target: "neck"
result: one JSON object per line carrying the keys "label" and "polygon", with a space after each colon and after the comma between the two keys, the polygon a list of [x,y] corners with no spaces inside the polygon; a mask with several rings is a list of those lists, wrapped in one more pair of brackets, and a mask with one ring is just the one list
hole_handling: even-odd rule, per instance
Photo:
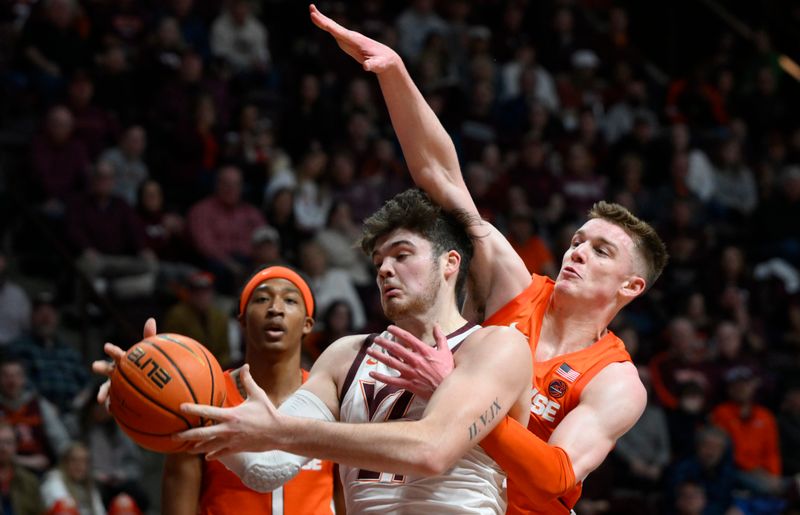
{"label": "neck", "polygon": [[245,360],[250,366],[250,373],[257,384],[265,391],[272,402],[278,406],[296,390],[302,385],[302,377],[300,369],[300,345],[292,349],[283,351],[277,350],[261,350],[247,349]]}
{"label": "neck", "polygon": [[560,299],[554,294],[547,309],[542,325],[540,340],[550,343],[553,347],[554,355],[558,355],[576,351],[589,346],[604,336],[607,332],[607,328],[617,311],[614,305],[598,305],[598,307],[588,306],[584,303],[567,302],[566,299]]}
{"label": "neck", "polygon": [[419,316],[413,316],[396,320],[395,324],[399,327],[411,333],[418,338],[432,346],[436,343],[433,333],[434,326],[438,324],[445,335],[447,335],[462,327],[467,321],[460,313],[456,307],[454,299],[448,299],[448,308],[441,308],[437,309],[435,304],[429,311]]}

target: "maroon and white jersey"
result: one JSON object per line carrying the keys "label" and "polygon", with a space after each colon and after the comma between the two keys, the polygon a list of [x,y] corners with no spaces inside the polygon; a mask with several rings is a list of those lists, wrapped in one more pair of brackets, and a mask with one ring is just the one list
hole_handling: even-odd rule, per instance
{"label": "maroon and white jersey", "polygon": [[[343,465],[339,465],[348,511],[353,513],[410,514],[428,513],[445,514],[504,514],[506,507],[505,473],[477,444],[449,470],[441,475],[433,477],[420,477],[359,469]],[[365,353],[370,347],[382,352],[387,352],[372,343],[375,335],[370,335],[365,340],[347,375],[343,388],[340,416],[342,422],[357,423],[380,422],[392,420],[420,420],[428,402],[407,391],[378,382],[369,376],[369,372],[375,371],[388,375],[399,375],[396,371],[387,367]],[[455,352],[462,341],[481,327],[473,324],[468,324],[447,337],[449,348]],[[381,336],[388,339],[394,338],[385,331]]]}

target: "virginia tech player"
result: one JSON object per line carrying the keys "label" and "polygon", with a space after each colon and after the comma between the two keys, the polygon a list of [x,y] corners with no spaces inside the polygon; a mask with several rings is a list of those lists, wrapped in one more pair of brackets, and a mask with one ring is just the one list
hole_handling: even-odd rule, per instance
{"label": "virginia tech player", "polygon": [[[498,229],[481,220],[463,179],[453,143],[411,79],[400,57],[390,48],[333,22],[311,6],[312,21],[335,38],[340,47],[366,69],[376,74],[411,173],[416,183],[446,210],[468,213],[477,221],[469,229],[475,243],[475,256],[471,266],[470,289],[464,312],[468,318],[485,319],[484,324],[512,325],[527,335],[534,358],[534,377],[530,420],[526,427],[508,418],[480,444],[509,474],[509,513],[567,514],[579,498],[582,480],[604,460],[618,438],[634,425],[646,405],[646,392],[621,340],[606,328],[619,310],[648,289],[661,273],[667,259],[665,247],[652,228],[618,205],[605,203],[596,204],[588,221],[575,233],[556,280],[529,274],[521,259]],[[417,390],[421,395],[431,391],[450,366],[440,352],[434,360],[430,349],[407,337],[403,342],[425,354],[411,368],[387,356],[383,360],[400,368],[401,378],[378,377],[392,384]],[[400,358],[415,358],[398,349]]]}

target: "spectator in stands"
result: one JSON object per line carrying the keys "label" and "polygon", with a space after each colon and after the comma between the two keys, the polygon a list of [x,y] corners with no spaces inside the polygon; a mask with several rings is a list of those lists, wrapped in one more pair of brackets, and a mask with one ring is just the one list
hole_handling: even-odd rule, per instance
{"label": "spectator in stands", "polygon": [[760,381],[749,367],[742,366],[730,369],[724,378],[728,386],[729,401],[721,404],[714,409],[711,415],[712,422],[726,431],[731,439],[733,447],[734,460],[737,470],[737,484],[759,495],[782,495],[788,487],[781,478],[782,469],[780,457],[779,435],[775,416],[768,408],[755,401]]}
{"label": "spectator in stands", "polygon": [[349,304],[343,300],[335,300],[328,307],[319,320],[315,325],[315,330],[303,340],[303,350],[304,358],[308,364],[312,364],[330,344],[342,337],[352,334],[354,330],[353,323],[353,313]]}
{"label": "spectator in stands", "polygon": [[[378,177],[365,178],[356,176],[356,163],[353,155],[345,151],[338,151],[333,154],[330,163],[330,169],[328,174],[330,193],[334,204],[339,203],[344,203],[348,205],[349,215],[358,220],[362,220],[381,207],[381,184]],[[330,210],[328,220],[330,221]]]}
{"label": "spectator in stands", "polygon": [[45,100],[49,102],[55,99],[63,90],[66,84],[65,80],[78,68],[89,63],[89,58],[86,43],[79,32],[77,25],[79,4],[74,0],[48,0],[43,3],[41,16],[30,16],[24,27],[19,46],[27,66],[31,80]]}
{"label": "spectator in stands", "polygon": [[67,104],[74,118],[74,137],[84,144],[90,161],[95,160],[100,153],[114,142],[120,133],[118,121],[109,111],[96,105],[92,102],[94,95],[95,86],[91,78],[84,72],[77,72],[69,82]]}
{"label": "spectator in stands", "polygon": [[333,111],[321,96],[320,78],[315,75],[308,73],[300,77],[296,90],[296,97],[290,99],[286,114],[279,132],[282,136],[280,143],[289,153],[293,159],[300,159],[313,143],[328,139],[330,135],[330,123],[333,118]]}
{"label": "spectator in stands", "polygon": [[232,294],[249,269],[252,256],[251,237],[254,230],[266,223],[258,209],[242,200],[242,172],[234,166],[224,166],[218,170],[215,192],[191,207],[187,219],[188,231],[192,242],[203,260],[205,265],[213,274],[217,282],[217,287],[220,292]]}
{"label": "spectator in stands", "polygon": [[677,397],[677,407],[666,411],[673,461],[689,456],[695,451],[697,432],[706,422],[707,414],[711,404],[708,399],[709,395],[706,387],[696,382],[691,381],[680,384]]}
{"label": "spectator in stands", "polygon": [[445,34],[447,27],[447,23],[439,17],[434,8],[434,2],[430,0],[415,0],[397,18],[396,23],[399,39],[399,52],[411,63],[416,63],[423,49],[424,44],[428,37],[432,33]]}
{"label": "spectator in stands", "polygon": [[92,171],[89,192],[71,203],[68,211],[67,232],[68,238],[79,255],[78,266],[95,282],[95,286],[102,293],[107,290],[118,298],[128,298],[146,296],[154,291],[158,261],[156,255],[146,246],[142,227],[132,207],[114,193],[115,172],[110,164],[99,161]]}
{"label": "spectator in stands", "polygon": [[[37,196],[43,201],[42,208],[47,215],[54,218],[63,217],[66,202],[75,197],[84,185],[89,164],[88,155],[84,145],[74,137],[74,118],[68,109],[62,106],[55,106],[48,111],[42,133],[34,137],[31,147],[31,171]],[[54,0],[59,2],[64,0]]]}
{"label": "spectator in stands", "polygon": [[137,212],[144,228],[145,246],[153,251],[160,261],[173,262],[189,261],[184,218],[178,213],[166,210],[164,202],[163,190],[160,183],[152,179],[148,179],[141,184],[138,191]]}
{"label": "spectator in stands", "polygon": [[187,277],[183,294],[183,299],[168,310],[164,317],[163,328],[166,332],[182,334],[200,342],[209,349],[223,367],[229,363],[230,353],[230,346],[228,336],[228,316],[214,305],[214,279],[212,275],[206,272],[197,272]]}
{"label": "spectator in stands", "polygon": [[503,87],[501,98],[509,100],[515,97],[529,101],[535,100],[551,112],[558,112],[560,104],[554,79],[548,70],[539,64],[537,48],[530,44],[525,44],[516,48],[514,59],[505,64],[500,73]]}
{"label": "spectator in stands", "polygon": [[[667,422],[663,409],[654,401],[652,395],[648,395],[649,401],[642,416],[632,428],[618,440],[615,449],[615,454],[621,461],[623,466],[622,477],[617,477],[618,481],[646,495],[655,493],[659,489],[663,475],[671,457],[671,452]],[[639,374],[646,388],[650,387],[649,371],[645,366],[638,366]]]}
{"label": "spectator in stands", "polygon": [[607,185],[607,178],[596,173],[593,159],[584,145],[576,142],[570,145],[565,157],[566,166],[562,184],[564,197],[568,211],[575,216],[583,216],[594,202],[605,198]]}
{"label": "spectator in stands", "polygon": [[294,262],[297,255],[298,246],[302,238],[302,234],[297,224],[294,207],[294,191],[293,187],[287,186],[281,186],[273,191],[268,191],[266,211],[270,225],[277,229],[280,236],[281,250],[281,256],[289,262]]}
{"label": "spectator in stands", "polygon": [[69,513],[77,513],[81,515],[105,515],[106,511],[101,498],[100,492],[93,480],[91,472],[91,457],[88,449],[83,443],[72,442],[61,455],[58,466],[49,471],[44,478],[41,488],[41,492],[47,512],[62,515]]}
{"label": "spectator in stands", "polygon": [[173,135],[170,161],[171,167],[165,178],[165,184],[174,202],[184,209],[209,191],[213,182],[212,177],[221,156],[221,134],[216,103],[211,95],[202,94],[196,97],[191,116],[181,121]]}
{"label": "spectator in stands", "polygon": [[91,395],[82,408],[81,426],[83,438],[92,457],[91,474],[100,492],[104,505],[109,506],[114,498],[123,493],[132,496],[138,509],[146,510],[149,504],[149,500],[142,487],[143,474],[142,451],[121,429],[106,409],[95,401],[95,395]]}
{"label": "spectator in stands", "polygon": [[278,265],[285,265],[286,261],[281,255],[281,244],[279,232],[273,226],[265,225],[255,229],[251,237],[252,247],[252,261],[254,267]]}
{"label": "spectator in stands", "polygon": [[268,47],[268,34],[266,28],[251,11],[249,0],[231,0],[224,9],[222,14],[213,22],[211,30],[211,49],[214,56],[221,58],[227,63],[236,74],[256,74],[263,75],[268,69],[271,59]]}
{"label": "spectator in stands", "polygon": [[124,131],[116,146],[107,150],[101,155],[100,160],[111,164],[115,172],[115,188],[114,193],[127,201],[130,206],[134,207],[137,203],[137,196],[141,183],[149,177],[148,167],[144,160],[144,155],[146,148],[146,133],[143,127],[139,125],[131,125]]}
{"label": "spectator in stands", "polygon": [[698,431],[695,453],[677,462],[670,473],[668,484],[668,499],[679,499],[681,494],[680,490],[682,485],[688,482],[701,485],[705,491],[706,497],[706,509],[701,513],[709,515],[724,515],[732,503],[732,496],[735,485],[735,470],[727,434],[716,426],[707,426]]}
{"label": "spectator in stands", "polygon": [[364,254],[356,249],[354,245],[360,233],[360,227],[356,224],[352,214],[351,205],[345,201],[336,201],[332,205],[328,214],[326,226],[315,234],[315,240],[322,248],[329,260],[330,268],[342,270],[348,273],[354,284],[359,287],[364,287],[372,283],[373,279],[369,269],[370,264],[365,258]]}
{"label": "spectator in stands", "polygon": [[668,329],[668,349],[654,356],[650,363],[651,377],[654,392],[662,406],[668,409],[676,409],[679,404],[679,393],[683,384],[692,382],[700,385],[704,388],[710,387],[707,366],[707,359],[704,341],[699,336],[689,320],[682,317],[676,317],[670,321]]}
{"label": "spectator in stands", "polygon": [[57,456],[66,449],[70,441],[68,432],[55,406],[29,387],[23,362],[12,357],[0,362],[0,420],[13,425],[17,438],[18,463],[37,473],[42,473],[54,463]]}
{"label": "spectator in stands", "polygon": [[30,320],[31,304],[27,294],[20,286],[8,278],[9,260],[5,253],[0,249],[0,348],[4,347],[19,336],[30,327]]}
{"label": "spectator in stands", "polygon": [[758,193],[754,176],[752,171],[743,160],[741,145],[735,138],[730,137],[718,144],[715,160],[713,164],[713,188],[710,200],[712,204],[712,212],[716,211],[717,217],[723,214],[718,211],[724,211],[725,215],[721,216],[726,220],[735,223],[740,220],[742,215],[749,215],[757,207]]}
{"label": "spectator in stands", "polygon": [[312,148],[302,159],[296,171],[297,184],[294,197],[294,211],[298,227],[309,235],[324,227],[326,218],[333,200],[329,189],[323,181],[324,174],[328,160],[327,154],[319,148]]}
{"label": "spectator in stands", "polygon": [[301,244],[299,251],[299,258],[301,270],[306,274],[309,280],[309,284],[314,292],[317,309],[323,314],[335,300],[343,300],[348,303],[353,314],[353,326],[356,331],[365,326],[366,322],[364,307],[351,278],[347,272],[329,267],[329,259],[322,246],[312,239]]}
{"label": "spectator in stands", "polygon": [[[36,391],[57,407],[61,414],[65,423],[75,422],[74,417],[77,407],[74,403],[88,387],[90,376],[81,354],[69,343],[64,340],[61,331],[60,322],[61,316],[55,301],[55,297],[51,292],[43,291],[34,296],[30,331],[15,341],[9,348],[9,354],[25,363],[28,377]],[[70,428],[77,436],[77,425],[73,424]]]}
{"label": "spectator in stands", "polygon": [[148,90],[157,90],[170,80],[177,76],[181,66],[182,57],[188,47],[183,40],[176,18],[167,16],[160,19],[154,32],[151,36],[147,46],[143,51],[142,62],[142,78]]}
{"label": "spectator in stands", "polygon": [[526,266],[530,272],[555,278],[557,272],[554,260],[546,242],[538,233],[535,220],[529,209],[512,209],[508,225],[508,240],[523,260]]}
{"label": "spectator in stands", "polygon": [[209,28],[204,21],[198,14],[194,0],[171,0],[166,7],[166,11],[168,15],[173,17],[178,23],[182,38],[188,46],[194,49],[207,61],[211,54],[209,36]]}
{"label": "spectator in stands", "polygon": [[110,42],[96,54],[97,66],[95,71],[96,99],[97,105],[109,110],[114,113],[122,124],[129,124],[138,119],[143,108],[141,101],[156,92],[139,87],[138,71],[131,63],[126,47],[119,42]]}
{"label": "spectator in stands", "polygon": [[40,493],[39,479],[32,473],[19,465],[17,458],[17,444],[14,429],[8,422],[0,422],[0,505],[2,505],[2,513],[17,515],[42,515],[44,508]]}
{"label": "spectator in stands", "polygon": [[779,437],[781,446],[781,461],[783,465],[784,473],[788,475],[795,475],[800,474],[800,387],[794,386],[786,390],[781,406],[781,410],[778,416]]}

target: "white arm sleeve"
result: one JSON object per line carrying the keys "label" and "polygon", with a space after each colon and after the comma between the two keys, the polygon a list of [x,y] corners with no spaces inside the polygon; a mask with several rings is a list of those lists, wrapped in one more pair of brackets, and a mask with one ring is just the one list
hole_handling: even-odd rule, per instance
{"label": "white arm sleeve", "polygon": [[[219,461],[239,477],[248,488],[263,493],[273,491],[297,475],[301,469],[311,458],[296,455],[280,451],[268,451],[266,452],[242,452],[220,458]],[[290,416],[328,421],[335,421],[334,416],[322,400],[310,391],[300,389],[281,404],[278,411]]]}

